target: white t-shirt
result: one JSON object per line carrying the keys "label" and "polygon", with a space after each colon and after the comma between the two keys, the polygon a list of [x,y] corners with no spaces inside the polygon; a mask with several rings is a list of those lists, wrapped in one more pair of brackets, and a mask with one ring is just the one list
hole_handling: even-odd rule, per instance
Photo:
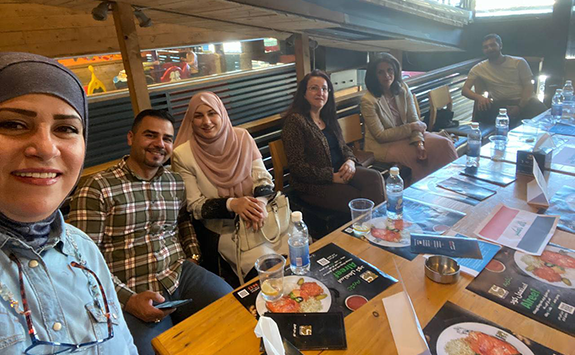
{"label": "white t-shirt", "polygon": [[476,92],[478,92],[477,85],[477,79],[481,80],[485,86],[485,89],[489,92],[489,96],[495,100],[521,100],[522,85],[531,83],[533,75],[526,60],[520,57],[509,56],[505,56],[505,60],[501,65],[492,64],[487,59],[474,66],[469,73],[468,78],[476,81]]}

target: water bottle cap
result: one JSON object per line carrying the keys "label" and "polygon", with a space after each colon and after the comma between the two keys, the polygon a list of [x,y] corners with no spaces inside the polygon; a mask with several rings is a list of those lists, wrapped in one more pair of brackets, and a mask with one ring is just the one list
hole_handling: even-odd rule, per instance
{"label": "water bottle cap", "polygon": [[292,211],[291,218],[292,222],[300,223],[303,219],[303,217],[302,212],[298,211],[294,211],[293,213]]}
{"label": "water bottle cap", "polygon": [[566,84],[572,84],[572,81],[570,80],[566,80]]}
{"label": "water bottle cap", "polygon": [[393,175],[399,175],[400,171],[399,173],[399,168],[395,166],[390,169],[390,174]]}
{"label": "water bottle cap", "polygon": [[479,127],[479,123],[477,122],[473,122],[472,121],[471,126],[473,129],[478,129]]}
{"label": "water bottle cap", "polygon": [[499,112],[500,115],[507,114],[507,109],[505,108],[501,108],[500,107]]}
{"label": "water bottle cap", "polygon": [[562,94],[563,92],[563,90],[561,89],[556,89],[556,94]]}

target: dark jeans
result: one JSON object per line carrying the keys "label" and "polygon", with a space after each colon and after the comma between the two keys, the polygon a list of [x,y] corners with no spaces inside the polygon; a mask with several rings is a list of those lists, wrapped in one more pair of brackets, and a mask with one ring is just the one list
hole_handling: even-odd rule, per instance
{"label": "dark jeans", "polygon": [[[519,100],[504,100],[500,101],[494,101],[489,109],[485,111],[475,110],[475,121],[490,124],[495,124],[495,119],[499,113],[499,108],[507,108],[507,106],[516,106],[519,104]],[[522,119],[530,119],[544,112],[547,108],[544,104],[537,99],[533,97],[527,103],[520,112],[519,117],[510,118],[510,128],[514,128],[520,124]]]}
{"label": "dark jeans", "polygon": [[358,198],[366,198],[372,200],[377,205],[384,201],[384,188],[383,179],[380,173],[376,170],[365,168],[360,166],[356,166],[356,172],[354,176],[348,184],[331,183],[322,186],[324,196],[321,197],[304,194],[298,194],[300,198],[309,204],[332,210],[349,213],[348,203],[353,199]]}
{"label": "dark jeans", "polygon": [[223,296],[234,290],[224,281],[216,275],[193,263],[186,260],[183,265],[181,274],[179,279],[180,283],[175,292],[171,296],[167,292],[163,292],[166,301],[189,299],[194,299],[191,303],[181,307],[158,323],[150,323],[144,322],[125,311],[123,312],[127,324],[133,337],[136,346],[140,355],[155,354],[151,344],[151,340],[162,333]]}

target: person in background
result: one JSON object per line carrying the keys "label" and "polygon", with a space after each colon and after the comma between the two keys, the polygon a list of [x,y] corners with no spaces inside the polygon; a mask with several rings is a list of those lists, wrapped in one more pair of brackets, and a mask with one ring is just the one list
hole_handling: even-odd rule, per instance
{"label": "person in background", "polygon": [[[493,124],[500,108],[506,108],[512,127],[517,125],[521,119],[532,118],[545,111],[547,107],[535,97],[532,80],[533,75],[527,61],[522,58],[502,54],[503,43],[500,36],[496,34],[489,34],[484,37],[482,44],[483,52],[487,59],[475,65],[470,71],[462,89],[462,95],[476,102],[475,121]],[[483,85],[482,89],[488,91],[488,97],[483,96],[483,92],[479,92],[478,86]],[[471,89],[475,85],[475,92]]]}
{"label": "person in background", "polygon": [[[70,221],[89,235],[100,249],[113,275],[119,300],[122,304],[125,318],[140,354],[154,354],[151,344],[152,339],[231,291],[231,287],[216,275],[197,265],[200,259],[200,251],[195,232],[185,208],[185,185],[180,175],[162,167],[171,155],[174,135],[174,118],[165,111],[151,109],[139,112],[127,137],[131,148],[130,155],[123,158],[117,165],[89,177],[82,182],[74,194],[71,202]],[[192,302],[178,308],[160,309],[155,307],[154,303],[192,299]]]}
{"label": "person in background", "polygon": [[[227,263],[236,271],[235,243],[232,239],[235,232],[234,217],[238,215],[256,230],[262,227],[267,215],[266,208],[268,197],[274,196],[274,187],[271,176],[264,165],[261,155],[254,140],[246,130],[233,126],[224,105],[216,94],[209,92],[201,92],[193,96],[176,139],[173,160],[173,168],[182,175],[186,185],[188,210],[196,220],[200,221],[207,230],[201,243],[202,250],[206,251],[212,264],[218,264],[218,250]],[[246,276],[252,269],[256,259],[261,256],[260,249],[241,254],[242,273]],[[257,276],[254,270],[248,278]]]}
{"label": "person in background", "polygon": [[365,80],[368,91],[361,97],[360,107],[365,123],[365,150],[374,152],[377,161],[389,163],[397,163],[410,168],[412,172],[411,183],[415,182],[458,158],[453,142],[449,139],[439,135],[427,132],[425,123],[421,122],[418,118],[412,93],[407,85],[402,80],[400,62],[390,54],[384,52],[380,57],[368,64]]}
{"label": "person in background", "polygon": [[52,59],[28,53],[0,52],[0,168],[0,353],[5,354],[47,354],[78,350],[86,354],[138,354],[122,314],[109,270],[99,250],[82,231],[65,223],[59,208],[77,183],[81,173],[86,150],[88,121],[87,100],[81,84],[72,72]]}
{"label": "person in background", "polygon": [[301,199],[313,205],[336,211],[349,212],[348,204],[350,200],[361,197],[372,200],[376,205],[384,201],[384,182],[379,172],[356,165],[357,161],[351,149],[345,144],[338,121],[332,84],[327,74],[319,70],[314,70],[303,78],[300,82],[292,104],[285,116],[282,132],[282,139],[291,175],[291,183]]}

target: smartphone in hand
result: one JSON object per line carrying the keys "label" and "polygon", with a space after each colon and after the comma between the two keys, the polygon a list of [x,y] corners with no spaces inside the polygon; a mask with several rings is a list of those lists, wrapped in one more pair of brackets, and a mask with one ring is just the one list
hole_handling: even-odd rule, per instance
{"label": "smartphone in hand", "polygon": [[158,308],[159,309],[163,309],[176,308],[187,304],[193,301],[191,300],[193,299],[186,299],[184,300],[179,300],[169,301],[154,305],[154,307]]}

